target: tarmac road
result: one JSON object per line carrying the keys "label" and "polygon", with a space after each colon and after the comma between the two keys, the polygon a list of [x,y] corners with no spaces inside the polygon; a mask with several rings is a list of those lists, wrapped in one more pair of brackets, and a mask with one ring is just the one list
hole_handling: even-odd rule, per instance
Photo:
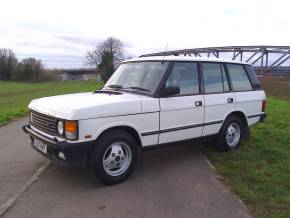
{"label": "tarmac road", "polygon": [[[112,186],[104,186],[85,170],[81,169],[65,169],[52,164],[30,188],[19,197],[14,205],[4,214],[4,218],[27,217],[131,217],[220,217],[224,218],[231,217],[250,217],[236,196],[231,193],[225,186],[218,181],[216,173],[201,154],[196,146],[177,145],[156,151],[144,152],[139,154],[138,164],[133,175],[124,183]],[[20,184],[27,178],[44,162],[44,158],[30,147],[29,142],[20,129],[25,120],[21,120],[0,128],[0,189],[1,201],[18,190]]]}
{"label": "tarmac road", "polygon": [[0,206],[5,202],[5,200],[15,193],[21,186],[44,162],[44,158],[30,151],[29,144],[29,139],[26,135],[21,129],[22,125],[27,122],[27,119],[22,119],[0,128]]}

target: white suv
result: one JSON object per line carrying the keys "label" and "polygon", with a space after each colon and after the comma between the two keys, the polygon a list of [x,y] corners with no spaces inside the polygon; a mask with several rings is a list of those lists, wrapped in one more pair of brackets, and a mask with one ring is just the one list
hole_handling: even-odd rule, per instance
{"label": "white suv", "polygon": [[105,184],[112,184],[122,181],[128,177],[133,170],[137,159],[137,150],[148,148],[200,138],[211,137],[216,138],[215,145],[219,150],[230,150],[239,146],[240,142],[249,132],[249,126],[265,119],[265,95],[253,69],[246,63],[226,60],[188,57],[168,57],[150,57],[133,59],[123,62],[102,89],[93,92],[73,94],[42,98],[31,101],[29,108],[30,123],[22,128],[30,135],[32,147],[52,160],[63,165],[73,166],[88,166]]}

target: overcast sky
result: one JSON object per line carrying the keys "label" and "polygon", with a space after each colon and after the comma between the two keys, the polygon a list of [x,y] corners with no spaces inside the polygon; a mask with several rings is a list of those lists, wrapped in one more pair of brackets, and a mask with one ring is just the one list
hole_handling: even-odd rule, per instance
{"label": "overcast sky", "polygon": [[0,23],[0,48],[12,48],[19,59],[31,56],[41,59],[46,67],[52,68],[57,67],[82,67],[85,53],[92,48],[100,41],[109,36],[114,36],[125,42],[127,52],[133,56],[138,56],[144,53],[162,51],[168,42],[168,50],[199,47],[235,45],[290,45],[290,1],[274,0],[255,1],[251,0],[200,0],[196,1],[192,0],[159,1],[155,0],[119,0],[114,1],[110,0],[8,0],[1,0]]}

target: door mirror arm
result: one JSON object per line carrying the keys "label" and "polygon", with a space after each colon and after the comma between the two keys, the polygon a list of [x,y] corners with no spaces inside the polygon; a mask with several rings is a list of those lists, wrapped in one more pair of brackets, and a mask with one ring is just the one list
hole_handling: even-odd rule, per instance
{"label": "door mirror arm", "polygon": [[160,95],[160,97],[166,97],[175,95],[180,94],[180,87],[176,86],[172,86],[168,87],[164,87],[161,92]]}

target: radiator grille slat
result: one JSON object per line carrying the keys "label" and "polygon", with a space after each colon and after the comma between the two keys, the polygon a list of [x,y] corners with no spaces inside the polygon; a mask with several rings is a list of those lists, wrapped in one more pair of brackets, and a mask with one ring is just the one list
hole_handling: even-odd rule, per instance
{"label": "radiator grille slat", "polygon": [[46,133],[54,136],[57,135],[57,123],[58,119],[57,118],[46,115],[33,111],[31,111],[32,121],[31,125],[40,130]]}
{"label": "radiator grille slat", "polygon": [[44,120],[50,122],[56,122],[57,120],[55,118],[46,116],[42,116],[42,115],[35,112],[33,112],[33,116],[34,118],[38,118],[42,120]]}

